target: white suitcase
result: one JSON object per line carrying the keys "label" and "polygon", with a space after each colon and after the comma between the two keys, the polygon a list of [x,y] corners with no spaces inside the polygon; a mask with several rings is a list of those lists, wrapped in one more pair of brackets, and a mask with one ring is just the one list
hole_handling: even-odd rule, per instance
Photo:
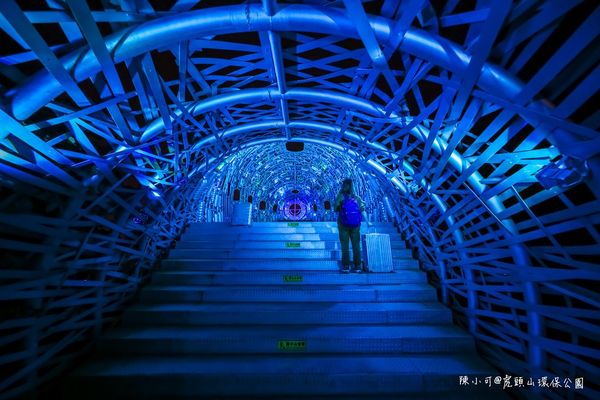
{"label": "white suitcase", "polygon": [[369,233],[364,235],[363,236],[363,249],[364,259],[368,270],[372,272],[393,272],[393,264],[390,238],[388,234],[374,233]]}
{"label": "white suitcase", "polygon": [[234,203],[233,208],[233,213],[232,218],[231,225],[241,225],[248,226],[251,224],[252,208],[252,203]]}

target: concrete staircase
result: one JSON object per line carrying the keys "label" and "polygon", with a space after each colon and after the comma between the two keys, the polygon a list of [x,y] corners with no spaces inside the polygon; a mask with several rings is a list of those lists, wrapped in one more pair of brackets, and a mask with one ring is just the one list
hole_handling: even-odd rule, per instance
{"label": "concrete staircase", "polygon": [[470,380],[500,375],[476,355],[472,337],[452,325],[450,311],[437,302],[436,295],[393,226],[379,223],[370,230],[391,234],[395,273],[339,273],[340,250],[335,223],[256,223],[249,227],[233,227],[223,224],[198,224],[190,226],[150,284],[141,291],[141,303],[126,311],[122,326],[111,331],[102,338],[95,357],[69,377],[65,390],[65,398],[198,398],[233,399],[264,398],[283,399],[440,398],[503,398],[500,390],[481,384],[459,387],[459,375],[468,375]]}

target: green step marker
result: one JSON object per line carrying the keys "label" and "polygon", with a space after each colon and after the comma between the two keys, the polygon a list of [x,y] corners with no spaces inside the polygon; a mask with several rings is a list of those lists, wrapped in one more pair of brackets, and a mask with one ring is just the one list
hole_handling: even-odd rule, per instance
{"label": "green step marker", "polygon": [[278,343],[278,349],[282,351],[305,351],[306,349],[306,342],[303,340],[279,340]]}
{"label": "green step marker", "polygon": [[287,225],[289,227],[298,227],[299,223],[297,222],[288,222]]}
{"label": "green step marker", "polygon": [[303,276],[301,275],[283,275],[283,281],[286,282],[302,282],[303,280]]}
{"label": "green step marker", "polygon": [[299,248],[301,247],[301,243],[297,242],[286,242],[286,248]]}

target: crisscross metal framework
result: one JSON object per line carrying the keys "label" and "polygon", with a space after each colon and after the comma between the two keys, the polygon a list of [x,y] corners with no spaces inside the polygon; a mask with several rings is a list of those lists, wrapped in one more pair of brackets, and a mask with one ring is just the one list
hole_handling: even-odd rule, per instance
{"label": "crisscross metal framework", "polygon": [[[18,396],[48,382],[85,352],[104,327],[117,320],[122,309],[189,222],[208,217],[198,209],[225,179],[219,164],[256,148],[285,154],[278,142],[293,140],[308,144],[301,178],[310,182],[310,160],[318,161],[319,146],[344,153],[379,188],[389,204],[377,218],[395,219],[458,322],[475,336],[480,352],[507,374],[526,376],[600,377],[600,297],[598,293],[600,245],[600,121],[598,108],[600,9],[594,2],[538,0],[478,2],[419,0],[395,1],[285,1],[1,0],[0,106],[0,246],[5,254],[0,271],[1,314],[0,399]],[[541,185],[536,175],[553,166],[572,177]],[[548,391],[548,397],[561,398],[565,393]],[[326,183],[333,188],[337,183],[333,175]],[[597,386],[585,394],[598,395]]]}

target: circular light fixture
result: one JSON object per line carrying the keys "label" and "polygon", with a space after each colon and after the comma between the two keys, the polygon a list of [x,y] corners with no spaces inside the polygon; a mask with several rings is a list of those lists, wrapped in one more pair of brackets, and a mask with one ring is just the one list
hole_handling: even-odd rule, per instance
{"label": "circular light fixture", "polygon": [[293,220],[295,221],[300,220],[305,218],[307,211],[307,207],[305,203],[301,200],[297,199],[292,200],[287,202],[284,206],[283,213],[285,218],[289,220]]}

